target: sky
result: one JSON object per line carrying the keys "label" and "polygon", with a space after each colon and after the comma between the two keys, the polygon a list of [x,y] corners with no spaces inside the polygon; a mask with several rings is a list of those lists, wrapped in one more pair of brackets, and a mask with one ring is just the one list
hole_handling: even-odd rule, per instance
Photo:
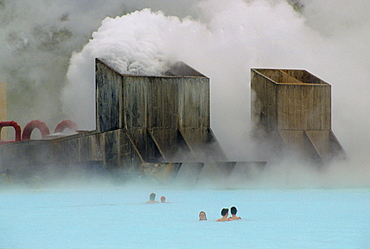
{"label": "sky", "polygon": [[211,79],[211,127],[222,146],[231,160],[243,160],[253,157],[254,145],[250,137],[252,125],[250,118],[250,69],[256,67],[305,69],[332,85],[332,130],[350,157],[338,175],[348,174],[348,166],[359,181],[368,181],[370,173],[368,169],[369,159],[370,134],[368,130],[370,120],[366,106],[370,105],[368,80],[370,75],[370,33],[368,33],[370,5],[366,0],[353,1],[339,0],[302,0],[298,1],[270,0],[191,0],[187,1],[79,0],[28,1],[4,0],[0,2],[0,82],[6,82],[8,87],[8,119],[17,121],[22,127],[31,120],[38,119],[44,121],[52,131],[57,123],[66,118],[71,119],[77,123],[79,129],[95,129],[94,106],[94,57],[108,59],[118,70],[135,74],[159,74],[172,61],[183,61]]}

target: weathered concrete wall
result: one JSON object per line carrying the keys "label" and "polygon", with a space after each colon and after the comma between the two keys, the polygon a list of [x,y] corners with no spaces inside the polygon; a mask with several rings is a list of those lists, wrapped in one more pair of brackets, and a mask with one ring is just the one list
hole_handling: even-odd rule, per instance
{"label": "weathered concrete wall", "polygon": [[[283,130],[331,130],[331,86],[314,76],[307,76],[309,73],[303,70],[289,70],[267,69],[252,69],[251,86],[257,96],[256,102],[252,105],[259,110],[255,110],[257,116],[266,116],[264,125],[268,127],[269,130],[277,128]],[[303,82],[289,75],[298,75],[297,77],[302,79],[311,80],[320,83],[308,82]]]}
{"label": "weathered concrete wall", "polygon": [[285,144],[294,149],[302,152],[312,159],[317,160],[323,160],[332,157],[340,152],[344,152],[341,146],[337,140],[332,138],[334,135],[331,130],[331,86],[324,81],[304,70],[272,69],[251,69],[251,87],[255,94],[255,97],[252,104],[252,116],[257,126],[263,128],[267,137],[272,137],[278,145]]}
{"label": "weathered concrete wall", "polygon": [[296,129],[303,130],[331,130],[331,94],[330,85],[296,84],[282,84],[277,86],[277,121],[278,129],[287,130],[292,130]]}
{"label": "weathered concrete wall", "polygon": [[121,75],[99,60],[96,60],[97,100],[97,126],[100,131],[107,131],[117,129],[125,129],[144,161],[153,162],[214,159],[227,159],[210,128],[210,98],[209,79],[183,63],[177,63],[163,76],[149,76]]}
{"label": "weathered concrete wall", "polygon": [[32,170],[43,167],[49,163],[53,157],[50,143],[45,142],[37,140],[27,140],[29,141],[24,141],[13,143],[8,144],[0,146],[0,165],[2,169],[11,169],[28,170],[26,169]]}
{"label": "weathered concrete wall", "polygon": [[97,167],[101,169],[112,170],[119,170],[126,173],[136,174],[140,173],[140,166],[143,162],[126,133],[121,129],[100,133],[95,131],[89,132],[84,132],[73,135],[53,139],[35,140],[30,140],[13,143],[0,146],[0,172],[4,172],[8,169],[15,174],[22,172],[21,174],[46,174],[51,171],[54,174],[61,174],[81,168]]}
{"label": "weathered concrete wall", "polygon": [[96,66],[96,123],[98,131],[103,132],[121,128],[123,128],[122,117],[121,113],[122,109],[122,76],[117,73],[99,61],[97,61]]}

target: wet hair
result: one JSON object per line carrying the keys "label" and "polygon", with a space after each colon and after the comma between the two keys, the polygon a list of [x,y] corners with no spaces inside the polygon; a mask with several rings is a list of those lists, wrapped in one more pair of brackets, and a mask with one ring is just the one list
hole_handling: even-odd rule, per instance
{"label": "wet hair", "polygon": [[237,208],[234,206],[230,208],[230,211],[232,215],[236,215],[237,211]]}
{"label": "wet hair", "polygon": [[[203,211],[202,210],[199,214],[199,218],[201,214],[204,213],[205,217],[206,218],[203,220],[207,220],[206,213]],[[201,220],[201,219],[200,218],[200,220]]]}
{"label": "wet hair", "polygon": [[153,201],[155,200],[156,194],[155,193],[151,193],[150,196],[150,200]]}
{"label": "wet hair", "polygon": [[221,211],[221,215],[224,216],[229,212],[229,209],[227,208],[223,208]]}

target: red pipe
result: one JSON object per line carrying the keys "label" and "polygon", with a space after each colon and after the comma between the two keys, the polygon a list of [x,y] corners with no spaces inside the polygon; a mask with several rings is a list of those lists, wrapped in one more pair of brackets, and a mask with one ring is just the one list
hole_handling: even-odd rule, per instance
{"label": "red pipe", "polygon": [[1,133],[1,129],[5,126],[10,126],[14,127],[15,131],[15,141],[21,141],[21,129],[17,122],[13,121],[1,121],[0,124],[0,131]]}
{"label": "red pipe", "polygon": [[40,131],[43,139],[44,138],[50,134],[49,129],[44,122],[43,122],[39,120],[33,120],[26,124],[26,125],[23,130],[22,136],[22,140],[29,140],[31,136],[32,131],[36,128],[38,128]]}
{"label": "red pipe", "polygon": [[76,132],[77,128],[77,127],[76,123],[70,120],[64,120],[60,122],[56,127],[54,131],[54,133],[62,132],[65,130],[63,129],[69,128],[72,132]]}

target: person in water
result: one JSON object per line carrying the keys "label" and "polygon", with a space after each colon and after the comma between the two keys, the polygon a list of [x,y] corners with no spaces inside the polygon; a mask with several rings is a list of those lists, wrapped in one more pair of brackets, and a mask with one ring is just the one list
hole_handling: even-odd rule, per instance
{"label": "person in water", "polygon": [[228,217],[228,215],[229,209],[227,208],[223,208],[221,211],[222,218],[215,220],[218,221],[232,221],[233,219]]}
{"label": "person in water", "polygon": [[231,207],[230,211],[232,216],[230,218],[234,219],[232,220],[238,220],[242,218],[240,217],[239,217],[235,214],[237,214],[237,209],[234,205],[233,207]]}
{"label": "person in water", "polygon": [[199,221],[206,220],[207,220],[206,213],[203,211],[202,210],[199,214]]}
{"label": "person in water", "polygon": [[161,196],[161,203],[169,203],[171,202],[166,202],[166,200],[165,196]]}
{"label": "person in water", "polygon": [[156,194],[155,193],[151,193],[150,196],[150,200],[145,203],[147,204],[160,203],[157,201],[155,201]]}

